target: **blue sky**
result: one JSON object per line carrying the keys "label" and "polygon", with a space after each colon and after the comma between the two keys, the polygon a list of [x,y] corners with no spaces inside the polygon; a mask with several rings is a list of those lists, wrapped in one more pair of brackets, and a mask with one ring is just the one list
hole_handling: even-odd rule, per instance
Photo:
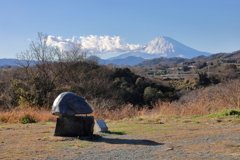
{"label": "blue sky", "polygon": [[119,36],[126,42],[130,44],[138,44],[143,45],[157,37],[162,36],[170,37],[190,47],[200,51],[204,51],[212,53],[227,52],[235,51],[240,49],[240,0],[0,0],[0,58],[16,58],[16,54],[28,49],[30,42],[28,39],[35,40],[37,37],[37,32],[42,32],[54,36],[60,36],[66,39],[75,36],[87,36],[91,35],[104,36]]}

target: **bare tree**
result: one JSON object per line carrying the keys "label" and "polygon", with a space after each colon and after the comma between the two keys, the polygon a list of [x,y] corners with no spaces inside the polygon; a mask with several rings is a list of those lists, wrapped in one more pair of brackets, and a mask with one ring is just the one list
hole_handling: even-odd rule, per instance
{"label": "bare tree", "polygon": [[[38,33],[38,37],[36,42],[32,41],[30,45],[28,50],[17,55],[18,60],[20,61],[16,62],[22,67],[21,73],[22,71],[21,79],[22,83],[26,83],[32,86],[24,91],[28,93],[28,97],[33,103],[34,101],[33,105],[41,105],[48,104],[49,95],[55,88],[56,90],[56,85],[60,85],[62,80],[69,81],[67,77],[76,63],[84,61],[87,57],[87,53],[82,51],[81,47],[81,43],[76,43],[76,45],[73,45],[71,51],[67,51],[61,50],[57,47],[47,45],[48,36],[42,33]],[[27,80],[23,78],[23,74],[24,75],[29,78]],[[24,97],[23,95],[20,96]]]}

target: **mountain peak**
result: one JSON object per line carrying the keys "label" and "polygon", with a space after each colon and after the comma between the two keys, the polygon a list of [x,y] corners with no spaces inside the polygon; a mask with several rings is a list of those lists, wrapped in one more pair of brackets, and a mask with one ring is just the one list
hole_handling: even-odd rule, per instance
{"label": "mountain peak", "polygon": [[175,52],[173,43],[171,43],[171,39],[167,37],[158,37],[154,39],[148,43],[144,46],[144,51],[150,54],[161,54],[163,56],[167,56],[167,53]]}
{"label": "mountain peak", "polygon": [[194,57],[194,56],[203,54],[204,55],[209,55],[209,53],[203,52],[198,51],[187,46],[169,37],[162,36],[154,39],[148,43],[144,46],[142,52],[148,53],[149,54],[153,54],[165,57],[182,57],[189,58]]}

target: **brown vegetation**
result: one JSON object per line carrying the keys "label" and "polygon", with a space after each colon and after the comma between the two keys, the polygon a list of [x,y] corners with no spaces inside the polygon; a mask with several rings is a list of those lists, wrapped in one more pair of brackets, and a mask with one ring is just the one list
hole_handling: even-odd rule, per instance
{"label": "brown vegetation", "polygon": [[49,122],[54,121],[56,120],[56,116],[51,115],[51,111],[47,109],[42,108],[40,109],[33,108],[27,107],[29,108],[19,109],[5,110],[0,112],[0,121],[4,123],[18,123],[41,122]]}
{"label": "brown vegetation", "polygon": [[186,93],[182,93],[181,97],[178,101],[170,102],[164,102],[160,101],[154,105],[152,109],[148,109],[148,106],[140,110],[135,109],[128,105],[121,107],[121,110],[100,110],[99,111],[97,107],[95,113],[97,117],[107,119],[117,119],[130,118],[146,116],[157,116],[161,115],[166,116],[201,116],[208,115],[213,113],[217,113],[222,110],[227,109],[240,109],[240,80],[233,80],[225,84],[220,84],[192,91]]}
{"label": "brown vegetation", "polygon": [[[149,110],[149,106],[142,107],[141,109],[130,104],[126,104],[119,107],[115,109],[109,109],[107,106],[110,102],[103,103],[103,101],[100,103],[90,103],[94,110],[93,114],[96,119],[104,119],[117,120],[127,118],[131,118],[149,116],[153,117],[154,116],[164,115],[165,116],[202,116],[218,112],[224,109],[240,109],[240,80],[233,80],[225,84],[220,84],[200,89],[185,93],[181,93],[181,97],[178,101],[170,102],[166,102],[160,101],[152,106],[154,107]],[[29,108],[22,109],[16,109],[8,111],[4,111],[0,112],[0,121],[7,123],[16,123],[20,122],[28,115],[37,122],[42,122],[53,121],[56,117],[52,116],[50,110],[44,109]]]}

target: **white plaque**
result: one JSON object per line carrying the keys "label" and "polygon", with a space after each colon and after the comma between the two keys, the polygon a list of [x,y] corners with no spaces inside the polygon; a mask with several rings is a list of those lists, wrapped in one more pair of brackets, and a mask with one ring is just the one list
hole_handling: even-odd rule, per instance
{"label": "white plaque", "polygon": [[103,121],[105,120],[95,120],[95,126],[96,132],[107,132],[108,130],[108,128],[105,122]]}

